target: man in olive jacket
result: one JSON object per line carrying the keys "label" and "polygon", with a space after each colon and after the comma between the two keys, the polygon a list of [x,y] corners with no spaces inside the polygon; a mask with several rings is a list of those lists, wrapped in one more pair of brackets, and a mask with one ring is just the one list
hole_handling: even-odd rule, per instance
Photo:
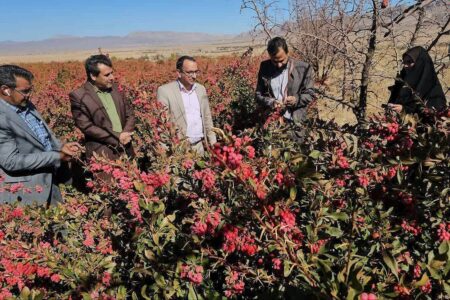
{"label": "man in olive jacket", "polygon": [[308,63],[290,58],[288,54],[288,47],[284,38],[276,37],[269,41],[267,49],[270,59],[262,62],[259,71],[255,98],[257,102],[264,107],[272,110],[279,107],[283,109],[285,119],[293,122],[298,125],[305,121],[307,117],[307,105],[313,101],[314,97],[313,84],[314,86],[314,77],[313,68]]}
{"label": "man in olive jacket", "polygon": [[77,127],[82,131],[85,136],[86,146],[86,156],[88,159],[92,156],[94,152],[110,159],[117,159],[121,154],[126,153],[130,156],[134,154],[131,142],[131,137],[135,128],[135,119],[134,112],[130,104],[124,99],[114,83],[114,78],[112,64],[111,60],[105,55],[93,55],[86,60],[85,66],[87,77],[87,82],[69,94],[73,118]]}

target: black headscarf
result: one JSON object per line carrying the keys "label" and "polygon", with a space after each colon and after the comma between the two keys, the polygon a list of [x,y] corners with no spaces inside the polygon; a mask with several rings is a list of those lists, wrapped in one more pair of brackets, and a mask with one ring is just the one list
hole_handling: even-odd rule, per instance
{"label": "black headscarf", "polygon": [[423,47],[418,46],[410,49],[403,54],[403,58],[408,55],[414,61],[414,65],[410,68],[403,68],[397,77],[394,86],[390,87],[391,93],[389,103],[402,104],[406,113],[419,113],[423,107],[433,108],[437,110],[443,109],[446,105],[446,99],[443,90],[436,73],[433,62],[429,54]]}

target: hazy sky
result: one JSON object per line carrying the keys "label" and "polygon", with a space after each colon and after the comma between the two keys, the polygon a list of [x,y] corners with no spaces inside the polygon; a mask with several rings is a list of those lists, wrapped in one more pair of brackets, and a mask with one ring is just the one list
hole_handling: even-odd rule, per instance
{"label": "hazy sky", "polygon": [[[11,1],[2,1],[2,15],[0,19],[0,40],[28,41],[33,40],[40,40],[59,35],[91,36],[122,35],[135,31],[171,31],[192,32],[225,33],[235,34],[250,30],[254,24],[253,13],[247,10],[240,12],[241,0],[90,0],[25,0]],[[287,5],[288,0],[281,0],[279,5]]]}

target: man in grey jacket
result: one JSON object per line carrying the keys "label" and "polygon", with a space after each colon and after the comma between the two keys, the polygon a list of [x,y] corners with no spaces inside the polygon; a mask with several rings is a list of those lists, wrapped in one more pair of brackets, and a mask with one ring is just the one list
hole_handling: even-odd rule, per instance
{"label": "man in grey jacket", "polygon": [[314,93],[313,89],[314,81],[314,75],[312,67],[308,63],[290,58],[286,40],[280,37],[275,37],[268,42],[267,49],[270,59],[262,62],[259,71],[255,98],[257,102],[264,107],[271,110],[278,108],[282,108],[285,119],[293,122],[298,125],[305,121],[307,117],[307,106],[314,98]]}
{"label": "man in grey jacket", "polygon": [[197,64],[194,58],[189,56],[182,56],[176,61],[177,76],[177,80],[159,87],[157,91],[157,100],[163,104],[168,110],[170,114],[171,120],[178,128],[182,138],[187,138],[193,149],[202,155],[204,151],[203,143],[205,142],[211,145],[216,144],[216,136],[213,130],[213,123],[207,94],[204,86],[195,81],[199,72]]}
{"label": "man in grey jacket", "polygon": [[1,65],[0,70],[0,203],[11,203],[17,200],[24,204],[30,204],[35,201],[39,204],[48,206],[53,203],[62,201],[61,194],[55,182],[55,174],[63,161],[70,161],[72,157],[78,155],[82,148],[78,143],[67,143],[62,145],[52,132],[30,101],[30,97],[33,91],[32,82],[34,78],[30,71],[14,65]]}

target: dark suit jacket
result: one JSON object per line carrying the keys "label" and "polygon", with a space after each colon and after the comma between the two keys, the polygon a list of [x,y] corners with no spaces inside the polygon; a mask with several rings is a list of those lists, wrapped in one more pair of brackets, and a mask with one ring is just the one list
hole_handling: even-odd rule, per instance
{"label": "dark suit jacket", "polygon": [[[288,109],[291,113],[295,122],[303,122],[306,118],[307,105],[312,102],[314,98],[314,93],[313,89],[314,83],[314,75],[312,67],[307,63],[290,58],[288,66],[289,70],[287,89],[287,96],[293,96],[297,99],[297,103]],[[274,95],[270,83],[272,78],[276,77],[277,70],[270,60],[266,60],[261,63],[258,78],[255,98],[258,103],[263,106],[269,108],[273,108],[275,101]]]}
{"label": "dark suit jacket", "polygon": [[[70,98],[72,114],[76,125],[85,135],[86,145],[86,155],[89,159],[94,152],[102,154],[111,159],[115,159],[126,151],[130,156],[134,153],[130,142],[125,148],[119,143],[119,134],[112,131],[112,124],[104,107],[93,86],[90,82],[87,82],[79,88],[71,92],[69,96]],[[125,101],[115,85],[113,86],[111,94],[118,112],[122,126],[124,132],[132,132],[135,128],[135,119],[134,112],[130,104]]]}

